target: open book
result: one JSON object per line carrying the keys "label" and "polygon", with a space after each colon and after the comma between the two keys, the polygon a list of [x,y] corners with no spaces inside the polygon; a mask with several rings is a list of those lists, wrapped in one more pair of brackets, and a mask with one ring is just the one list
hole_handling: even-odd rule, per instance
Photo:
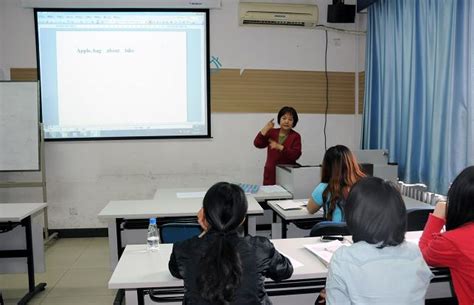
{"label": "open book", "polygon": [[279,200],[277,204],[281,209],[285,210],[300,209],[306,206],[308,202],[308,200]]}
{"label": "open book", "polygon": [[317,256],[321,261],[324,265],[328,266],[334,252],[339,248],[343,246],[349,246],[350,244],[349,242],[345,241],[342,242],[338,240],[333,240],[335,241],[328,242],[324,242],[313,244],[308,245],[304,245],[304,247]]}

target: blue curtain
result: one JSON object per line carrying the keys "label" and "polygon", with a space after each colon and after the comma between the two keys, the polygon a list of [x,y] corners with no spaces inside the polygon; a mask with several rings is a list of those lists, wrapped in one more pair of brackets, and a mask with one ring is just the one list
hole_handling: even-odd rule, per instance
{"label": "blue curtain", "polygon": [[362,145],[366,149],[388,149],[390,153],[390,161],[399,163],[399,178],[408,183],[421,182],[427,184],[430,190],[440,193],[446,193],[449,184],[460,171],[467,166],[474,163],[473,134],[474,109],[472,96],[473,90],[472,39],[474,35],[471,29],[473,14],[471,0],[382,0],[368,8],[368,23],[366,53],[366,75]]}

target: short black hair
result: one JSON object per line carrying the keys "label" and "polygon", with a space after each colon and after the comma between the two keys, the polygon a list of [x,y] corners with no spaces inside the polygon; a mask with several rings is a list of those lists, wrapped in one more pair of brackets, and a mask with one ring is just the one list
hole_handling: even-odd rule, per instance
{"label": "short black hair", "polygon": [[449,230],[455,229],[463,225],[474,221],[474,166],[470,166],[463,170],[454,180],[448,192],[448,199],[446,221],[446,229]]}
{"label": "short black hair", "polygon": [[293,128],[297,125],[298,119],[298,115],[296,111],[293,107],[287,106],[283,106],[279,111],[277,116],[278,124],[280,124],[280,121],[281,117],[287,113],[291,114],[293,118]]}
{"label": "short black hair", "polygon": [[402,243],[404,240],[407,227],[406,208],[403,200],[397,188],[391,183],[376,177],[367,177],[358,181],[352,188],[349,194],[345,207],[345,215],[348,228],[353,237],[353,242],[364,241],[370,244],[378,244],[378,248],[382,248],[386,246],[396,246]]}

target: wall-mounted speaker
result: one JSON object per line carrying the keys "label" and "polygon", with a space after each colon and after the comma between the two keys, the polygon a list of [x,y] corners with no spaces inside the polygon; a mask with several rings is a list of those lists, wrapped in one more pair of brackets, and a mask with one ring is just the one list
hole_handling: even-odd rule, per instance
{"label": "wall-mounted speaker", "polygon": [[354,23],[355,19],[355,14],[356,6],[354,5],[346,5],[343,3],[338,2],[331,5],[328,5],[328,9],[327,22],[330,23]]}

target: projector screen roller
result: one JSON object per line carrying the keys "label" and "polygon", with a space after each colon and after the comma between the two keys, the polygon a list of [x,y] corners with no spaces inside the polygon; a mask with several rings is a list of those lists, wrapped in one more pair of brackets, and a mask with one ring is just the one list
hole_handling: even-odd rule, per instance
{"label": "projector screen roller", "polygon": [[145,11],[77,10],[45,10],[35,9],[38,63],[41,94],[41,111],[46,140],[145,138],[210,137],[209,46],[208,10],[149,10]]}

